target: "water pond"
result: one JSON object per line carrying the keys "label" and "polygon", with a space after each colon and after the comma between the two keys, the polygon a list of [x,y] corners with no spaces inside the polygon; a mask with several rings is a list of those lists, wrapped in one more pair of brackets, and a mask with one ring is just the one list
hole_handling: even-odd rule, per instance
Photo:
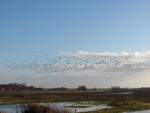
{"label": "water pond", "polygon": [[[74,102],[57,102],[55,103],[45,103],[47,104],[43,103],[41,103],[39,104],[46,105],[52,107],[54,107],[61,110],[61,109],[64,110],[68,110],[72,112],[72,113],[76,112],[77,113],[84,112],[93,111],[106,108],[111,108],[105,104],[98,104],[100,105],[93,104],[86,102],[82,102],[78,103]],[[21,113],[21,106],[23,106],[18,104],[14,104],[12,105],[0,105],[0,111],[6,112],[9,113]]]}

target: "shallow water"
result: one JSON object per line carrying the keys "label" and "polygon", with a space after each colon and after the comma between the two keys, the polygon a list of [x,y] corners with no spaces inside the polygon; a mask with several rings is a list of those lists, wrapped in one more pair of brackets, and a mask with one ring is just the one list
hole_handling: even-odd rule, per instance
{"label": "shallow water", "polygon": [[[66,109],[72,112],[76,112],[74,111],[79,112],[85,112],[97,110],[99,109],[110,108],[110,107],[104,104],[97,105],[87,104],[81,104],[83,103],[78,104],[71,102],[64,102],[60,103],[54,103],[50,105],[53,105],[60,109]],[[80,106],[85,106],[81,108],[82,107],[77,107]],[[70,106],[74,106],[75,107],[70,107]]]}
{"label": "shallow water", "polygon": [[[97,110],[99,109],[110,108],[110,107],[104,104],[96,105],[85,103],[87,104],[82,103],[68,102],[57,102],[55,103],[41,103],[39,104],[46,105],[52,107],[53,107],[57,108],[61,110],[61,109],[64,110],[68,110],[72,112],[73,113],[76,111],[77,113],[81,112],[85,112]],[[21,113],[21,105],[17,105],[16,104],[12,105],[0,105],[0,111],[6,112],[9,113]],[[85,106],[82,108],[78,106],[80,106]],[[71,107],[72,106],[74,107]]]}
{"label": "shallow water", "polygon": [[0,105],[0,111],[8,113],[21,113],[21,105],[15,104],[11,105]]}

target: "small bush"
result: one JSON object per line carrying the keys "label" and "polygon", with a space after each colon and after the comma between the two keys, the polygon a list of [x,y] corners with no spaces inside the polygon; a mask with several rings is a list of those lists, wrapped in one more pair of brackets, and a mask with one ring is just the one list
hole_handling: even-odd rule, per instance
{"label": "small bush", "polygon": [[78,87],[78,90],[87,90],[87,87],[83,85],[82,85]]}
{"label": "small bush", "polygon": [[45,106],[36,104],[32,104],[30,105],[24,106],[23,109],[22,113],[70,113],[67,111],[63,110],[59,110],[55,108],[52,108],[48,106]]}

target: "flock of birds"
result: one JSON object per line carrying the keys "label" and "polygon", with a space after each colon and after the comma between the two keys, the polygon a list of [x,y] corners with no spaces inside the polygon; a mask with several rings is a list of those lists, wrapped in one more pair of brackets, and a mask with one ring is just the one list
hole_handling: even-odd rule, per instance
{"label": "flock of birds", "polygon": [[138,53],[139,52],[133,53],[125,53],[127,52],[121,53],[96,52],[92,53],[88,52],[83,52],[79,51],[81,52],[72,53],[58,56],[54,58],[48,58],[46,61],[46,62],[35,61],[29,64],[19,64],[13,63],[15,64],[9,64],[8,67],[16,69],[29,69],[34,71],[35,72],[43,73],[44,72],[49,72],[53,73],[60,72],[66,72],[71,71],[69,72],[76,71],[85,71],[89,70],[98,71],[102,71],[121,70],[141,70],[150,68],[150,52]]}

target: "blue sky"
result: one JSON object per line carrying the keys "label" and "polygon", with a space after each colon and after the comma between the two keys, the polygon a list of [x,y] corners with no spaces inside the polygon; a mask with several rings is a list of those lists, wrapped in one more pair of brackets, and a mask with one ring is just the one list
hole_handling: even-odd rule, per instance
{"label": "blue sky", "polygon": [[56,0],[1,0],[0,3],[0,60],[19,60],[30,59],[34,55],[43,55],[47,54],[53,57],[63,51],[76,51],[80,50],[87,51],[109,51],[113,52],[128,51],[145,51],[150,49],[150,34],[149,30],[150,26],[150,0],[127,0],[125,1],[117,0]]}
{"label": "blue sky", "polygon": [[[150,84],[149,71],[145,70],[150,68],[146,61],[150,61],[150,23],[150,0],[0,0],[0,64],[2,64],[0,71],[0,83],[19,82],[26,82],[30,84],[34,84],[40,86],[49,86],[53,87],[60,86],[68,86],[73,87],[84,83],[93,87],[97,84],[102,87],[108,87],[119,84],[123,86],[127,85],[136,87],[138,86],[149,86]],[[7,68],[2,65],[8,62],[25,63],[31,63],[36,56],[41,56],[55,57],[64,52],[72,52],[76,55],[80,55],[84,58],[92,58],[95,62],[95,55],[98,56],[100,63],[104,55],[109,54],[101,52],[110,52],[110,59],[105,59],[110,66],[112,62],[115,64],[122,64],[120,60],[124,62],[124,67],[128,63],[135,68],[137,68],[133,66],[137,65],[141,68],[139,64],[146,67],[140,72],[111,72],[111,77],[109,72],[103,73],[94,73],[89,72],[83,73],[78,72],[62,74],[57,76],[54,76],[49,73],[35,73],[30,71],[5,69]],[[122,57],[116,60],[117,59],[113,55],[114,53]],[[129,57],[129,61],[124,60],[124,56]],[[77,64],[73,68],[77,69],[81,66]],[[131,53],[124,53],[118,54],[118,52],[125,52],[123,51]],[[78,75],[88,75],[87,77]],[[139,50],[139,53],[133,53]],[[115,60],[111,62],[110,63],[109,60]],[[73,77],[68,75],[73,74]],[[92,64],[94,68],[96,66]],[[60,69],[62,68],[60,64]]]}

